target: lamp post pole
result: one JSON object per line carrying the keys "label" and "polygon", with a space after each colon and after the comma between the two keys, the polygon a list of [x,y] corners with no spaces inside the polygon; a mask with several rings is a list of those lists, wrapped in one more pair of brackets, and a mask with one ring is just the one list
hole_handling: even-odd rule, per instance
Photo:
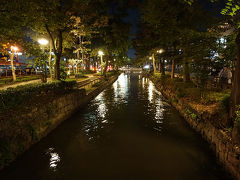
{"label": "lamp post pole", "polygon": [[[49,41],[45,39],[39,39],[38,42],[42,47],[43,51],[44,54],[45,52],[44,53],[44,48],[49,42]],[[42,80],[45,84],[47,81],[47,71],[46,62],[44,62],[44,71],[43,75],[42,79],[43,78]]]}
{"label": "lamp post pole", "polygon": [[103,56],[101,54],[100,58],[101,56],[101,72],[103,75]]}
{"label": "lamp post pole", "polygon": [[102,51],[99,51],[98,53],[100,57],[101,61],[101,74],[103,74],[103,55],[104,55]]}
{"label": "lamp post pole", "polygon": [[[161,71],[162,75],[165,75],[164,66],[164,62],[162,62],[161,58],[160,61],[160,73]],[[156,52],[160,54],[164,53],[164,49],[161,49]]]}

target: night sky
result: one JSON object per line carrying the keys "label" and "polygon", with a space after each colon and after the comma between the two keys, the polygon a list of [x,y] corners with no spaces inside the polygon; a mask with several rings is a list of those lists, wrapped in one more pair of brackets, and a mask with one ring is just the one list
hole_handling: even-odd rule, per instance
{"label": "night sky", "polygon": [[[138,8],[137,6],[135,7],[128,8],[128,15],[125,19],[125,21],[130,23],[132,26],[130,32],[130,39],[132,39],[135,35],[137,31],[137,25],[140,20],[140,13]],[[131,48],[130,48],[127,53],[128,57],[133,58],[135,58],[135,50]]]}
{"label": "night sky", "polygon": [[[136,33],[138,29],[138,27],[137,25],[140,21],[140,13],[139,4],[142,3],[142,0],[130,0],[129,3],[129,7],[127,11],[128,12],[128,16],[125,18],[124,19],[125,21],[130,23],[132,26],[130,32],[130,39],[132,39],[134,38]],[[214,8],[217,13],[216,15],[219,16],[221,16],[220,11],[225,7],[225,3],[222,1],[217,2],[213,3],[206,1],[208,2],[205,2],[204,8],[208,10],[212,10]],[[128,57],[133,59],[136,57],[135,52],[136,52],[135,49],[131,48],[130,48],[127,53]]]}

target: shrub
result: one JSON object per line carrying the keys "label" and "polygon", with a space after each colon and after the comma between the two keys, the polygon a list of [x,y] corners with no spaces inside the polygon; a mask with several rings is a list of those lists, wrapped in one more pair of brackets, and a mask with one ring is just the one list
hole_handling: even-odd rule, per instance
{"label": "shrub", "polygon": [[186,94],[184,90],[185,89],[179,88],[177,90],[176,96],[178,99],[183,98]]}
{"label": "shrub", "polygon": [[82,75],[87,74],[94,74],[95,72],[91,70],[80,70],[80,72]]}
{"label": "shrub", "polygon": [[92,87],[98,87],[102,85],[103,83],[103,81],[100,81],[94,84],[93,85]]}
{"label": "shrub", "polygon": [[230,107],[229,105],[230,101],[230,94],[227,94],[222,98],[221,103],[221,108],[224,112],[228,112]]}
{"label": "shrub", "polygon": [[191,118],[191,119],[198,120],[198,119],[197,115],[190,110],[188,109],[186,109],[186,112],[187,116]]}
{"label": "shrub", "polygon": [[156,78],[161,78],[161,73],[155,73],[154,76]]}
{"label": "shrub", "polygon": [[15,88],[9,88],[5,90],[0,91],[0,100],[1,98],[0,105],[0,111],[2,110],[16,107],[27,101],[31,100],[34,97],[38,96],[42,94],[46,94],[50,92],[52,92],[55,94],[63,93],[69,90],[73,89],[76,84],[76,80],[70,80],[66,81],[55,81],[48,83],[43,84],[39,83],[23,85],[24,86],[18,86]]}
{"label": "shrub", "polygon": [[234,124],[239,130],[240,128],[240,106],[239,104],[236,108],[235,115],[235,119]]}

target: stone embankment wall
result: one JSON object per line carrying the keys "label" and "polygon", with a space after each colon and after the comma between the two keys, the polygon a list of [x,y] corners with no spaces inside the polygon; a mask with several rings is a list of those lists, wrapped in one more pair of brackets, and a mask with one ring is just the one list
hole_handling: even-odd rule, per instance
{"label": "stone embankment wall", "polygon": [[60,95],[62,96],[55,97],[51,95],[47,95],[42,99],[37,102],[33,102],[25,107],[19,107],[15,110],[11,112],[6,112],[7,116],[3,117],[0,116],[0,169],[7,165],[12,161],[19,155],[28,149],[34,144],[38,142],[55,128],[62,122],[70,117],[78,110],[98,94],[109,85],[113,83],[117,78],[119,76],[113,76],[109,80],[102,83],[97,87],[93,88],[88,94],[85,89],[76,89],[70,92]]}
{"label": "stone embankment wall", "polygon": [[206,112],[199,112],[195,110],[191,110],[193,109],[188,105],[188,103],[183,100],[178,100],[178,102],[174,101],[176,94],[173,93],[167,89],[166,89],[157,83],[155,82],[156,86],[169,101],[180,113],[186,120],[190,125],[190,126],[198,132],[209,142],[212,149],[216,152],[216,156],[217,156],[219,160],[223,165],[236,179],[240,180],[240,149],[239,145],[233,143],[231,136],[223,130],[216,127],[211,123],[211,118],[217,118],[215,117],[211,117],[211,115]]}

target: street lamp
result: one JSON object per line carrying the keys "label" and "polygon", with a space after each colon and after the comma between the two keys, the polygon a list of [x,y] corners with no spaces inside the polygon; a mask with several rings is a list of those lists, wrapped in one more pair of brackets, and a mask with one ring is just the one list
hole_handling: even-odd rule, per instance
{"label": "street lamp", "polygon": [[14,46],[11,46],[11,51],[16,51],[14,52],[18,51],[18,47]]}
{"label": "street lamp", "polygon": [[158,51],[157,49],[157,53],[161,54],[165,51],[163,49],[159,49]]}
{"label": "street lamp", "polygon": [[103,55],[104,55],[103,51],[99,50],[101,51],[98,51],[98,55],[100,56],[101,60],[101,74],[103,74]]}
{"label": "street lamp", "polygon": [[[38,40],[38,42],[43,48],[42,47],[44,53],[44,46],[45,46],[50,42],[46,39],[42,38]],[[45,68],[44,72],[45,71],[43,76],[43,80],[41,81],[46,82],[47,82],[47,70],[46,63],[44,63],[44,70]],[[49,64],[51,65],[51,61],[50,63],[51,59],[51,53],[50,51],[50,55]],[[51,67],[51,66],[49,66],[49,70]],[[51,77],[51,72],[50,75]],[[50,50],[51,52],[51,49]]]}
{"label": "street lamp", "polygon": [[[164,60],[162,63],[162,57],[160,60],[160,72],[163,74],[165,74],[164,67]],[[161,54],[164,53],[164,49],[161,49],[157,50],[157,53]]]}
{"label": "street lamp", "polygon": [[13,81],[16,81],[16,77],[14,63],[13,64],[14,54],[18,51],[18,47],[14,46],[11,46],[11,63],[12,73]]}
{"label": "street lamp", "polygon": [[42,38],[43,39],[39,39],[38,42],[40,45],[45,46],[50,42],[46,39]]}

